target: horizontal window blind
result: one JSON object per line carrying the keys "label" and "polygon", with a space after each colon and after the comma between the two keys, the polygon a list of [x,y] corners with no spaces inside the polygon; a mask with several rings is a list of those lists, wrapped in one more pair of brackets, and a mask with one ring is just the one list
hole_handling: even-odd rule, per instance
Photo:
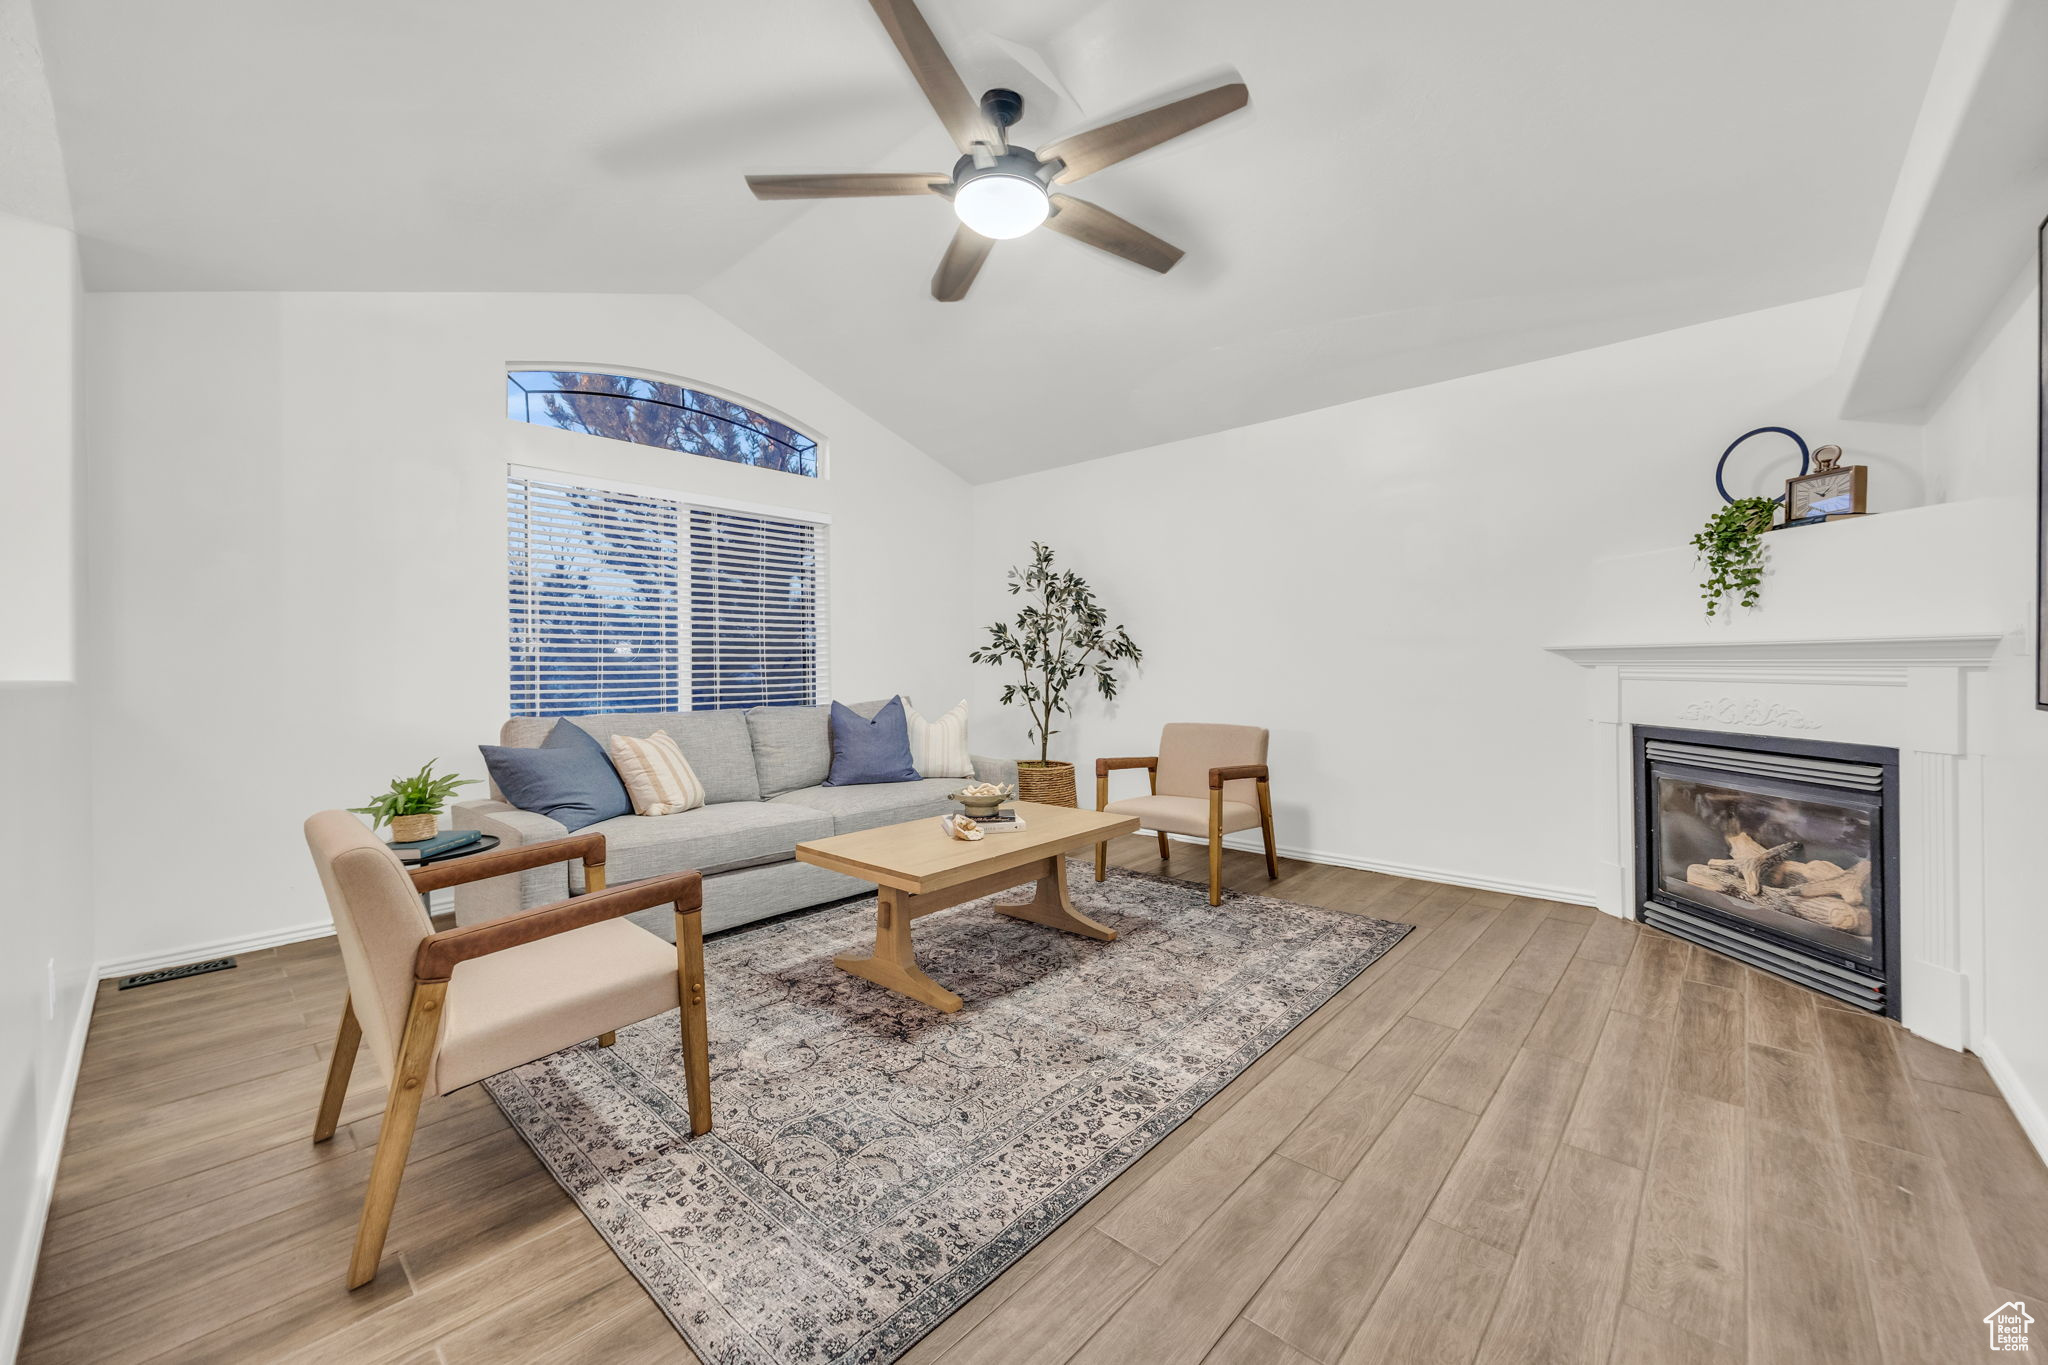
{"label": "horizontal window blind", "polygon": [[823,526],[730,509],[689,508],[690,684],[694,709],[763,705],[809,705],[823,702]]}
{"label": "horizontal window blind", "polygon": [[566,715],[821,703],[829,694],[825,631],[826,527],[798,516],[693,503],[640,490],[606,489],[517,474],[507,479],[511,710],[516,715]]}

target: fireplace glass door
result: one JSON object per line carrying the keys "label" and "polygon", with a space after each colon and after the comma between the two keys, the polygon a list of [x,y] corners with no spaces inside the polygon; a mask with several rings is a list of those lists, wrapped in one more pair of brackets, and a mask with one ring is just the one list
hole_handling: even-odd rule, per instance
{"label": "fireplace glass door", "polygon": [[1882,865],[1880,806],[1876,794],[1754,775],[1655,762],[1652,825],[1658,898],[1731,917],[1778,940],[1795,940],[1829,958],[1883,970],[1881,881],[1872,871]]}

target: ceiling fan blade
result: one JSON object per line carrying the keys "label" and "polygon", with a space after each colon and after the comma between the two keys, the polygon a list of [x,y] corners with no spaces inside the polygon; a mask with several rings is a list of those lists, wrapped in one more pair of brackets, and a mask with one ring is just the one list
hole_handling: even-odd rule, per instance
{"label": "ceiling fan blade", "polygon": [[976,143],[989,144],[999,153],[1007,146],[1001,132],[983,114],[978,100],[971,95],[913,0],[869,0],[873,8],[943,125],[963,153],[971,152]]}
{"label": "ceiling fan blade", "polygon": [[1076,240],[1162,273],[1171,269],[1184,255],[1183,251],[1124,219],[1092,203],[1062,194],[1055,194],[1050,197],[1056,212],[1046,221],[1046,227]]}
{"label": "ceiling fan blade", "polygon": [[809,199],[914,195],[937,192],[933,186],[950,186],[950,177],[943,173],[850,173],[846,174],[753,175],[746,177],[748,185],[756,197],[763,200]]}
{"label": "ceiling fan blade", "polygon": [[944,302],[958,301],[965,296],[994,245],[994,240],[961,225],[957,229],[933,278],[931,288],[934,299]]}
{"label": "ceiling fan blade", "polygon": [[1043,160],[1059,159],[1067,164],[1055,177],[1057,184],[1073,182],[1245,106],[1249,91],[1243,83],[1230,83],[1181,99],[1103,126],[1072,135],[1039,150],[1038,154]]}

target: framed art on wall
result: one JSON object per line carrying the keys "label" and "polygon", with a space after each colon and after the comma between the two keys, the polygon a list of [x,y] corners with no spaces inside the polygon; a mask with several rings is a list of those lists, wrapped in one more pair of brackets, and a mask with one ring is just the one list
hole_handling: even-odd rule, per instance
{"label": "framed art on wall", "polygon": [[2039,369],[2037,388],[2037,502],[2036,709],[2048,710],[2048,220],[2044,220],[2038,232],[2037,281],[2039,348],[2037,354]]}

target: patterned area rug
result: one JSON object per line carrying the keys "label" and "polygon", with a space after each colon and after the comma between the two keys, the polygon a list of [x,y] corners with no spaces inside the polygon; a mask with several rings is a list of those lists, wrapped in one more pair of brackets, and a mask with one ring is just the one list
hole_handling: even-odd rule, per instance
{"label": "patterned area rug", "polygon": [[949,1017],[836,969],[832,955],[872,944],[872,900],[778,922],[707,943],[715,1130],[690,1142],[674,1014],[620,1031],[615,1048],[583,1045],[486,1081],[493,1098],[708,1365],[849,1365],[893,1360],[1042,1238],[1405,934],[1409,926],[1261,897],[1232,895],[1212,909],[1202,887],[1116,869],[1102,885],[1076,860],[1067,865],[1076,902],[1121,935],[1105,944],[995,914],[983,900],[917,920],[916,945],[924,969],[967,1001]]}

